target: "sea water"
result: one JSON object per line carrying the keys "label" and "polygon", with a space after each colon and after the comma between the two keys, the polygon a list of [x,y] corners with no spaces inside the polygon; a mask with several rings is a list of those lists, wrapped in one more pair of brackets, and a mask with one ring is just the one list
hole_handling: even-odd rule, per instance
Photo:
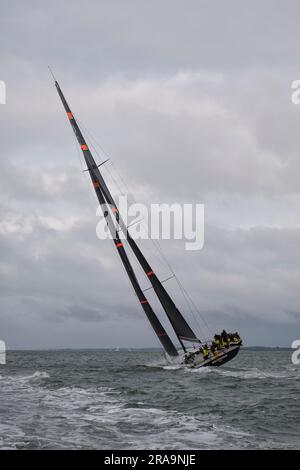
{"label": "sea water", "polygon": [[300,448],[300,367],[292,364],[290,351],[252,351],[242,350],[233,361],[219,368],[206,368],[194,370],[168,364],[160,352],[156,351],[92,351],[7,351],[7,364],[0,367],[0,448],[5,449],[269,449]]}

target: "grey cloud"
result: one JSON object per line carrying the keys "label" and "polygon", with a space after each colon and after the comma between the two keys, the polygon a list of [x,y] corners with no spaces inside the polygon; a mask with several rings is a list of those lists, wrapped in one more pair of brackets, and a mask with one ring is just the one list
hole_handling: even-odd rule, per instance
{"label": "grey cloud", "polygon": [[[185,252],[183,242],[162,242],[163,249],[174,268],[195,299],[201,314],[214,327],[240,328],[248,343],[290,344],[299,328],[298,296],[299,272],[299,138],[300,108],[290,103],[291,81],[299,78],[295,52],[298,36],[298,2],[238,2],[191,1],[188,6],[181,1],[135,1],[89,2],[88,8],[81,2],[21,2],[13,0],[1,6],[1,78],[7,83],[7,104],[0,107],[1,151],[0,195],[0,295],[0,333],[12,347],[129,346],[156,345],[154,336],[137,303],[123,269],[109,240],[104,242],[96,239],[96,201],[72,134],[47,69],[49,62],[55,70],[73,110],[113,158],[102,170],[110,186],[117,193],[115,166],[140,202],[205,202],[205,246],[201,252]],[[151,242],[141,244],[162,278],[169,274],[164,263],[152,254]],[[195,322],[173,281],[167,284],[191,322]],[[166,325],[164,317],[150,290],[149,296]],[[106,157],[100,148],[98,159]]]}

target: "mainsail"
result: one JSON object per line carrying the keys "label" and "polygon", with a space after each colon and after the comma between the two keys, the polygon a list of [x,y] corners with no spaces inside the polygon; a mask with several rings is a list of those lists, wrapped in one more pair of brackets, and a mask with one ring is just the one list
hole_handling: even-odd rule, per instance
{"label": "mainsail", "polygon": [[119,254],[123,264],[143,309],[151,324],[161,343],[168,354],[172,356],[177,356],[178,354],[177,350],[161,323],[154,312],[143,292],[136,277],[130,262],[128,258],[123,244],[115,230],[112,219],[99,186],[97,179],[94,174],[93,169],[89,169],[90,174],[93,185],[100,204],[103,210],[105,218],[116,248]]}
{"label": "mainsail", "polygon": [[[184,350],[186,350],[183,341],[197,342],[201,342],[186,321],[178,309],[168,293],[130,234],[120,214],[117,206],[108,188],[87,144],[66,100],[57,81],[54,82],[64,107],[68,118],[80,146],[99,201],[102,206],[107,203],[120,228],[125,235],[129,245],[149,280]],[[112,219],[109,211],[105,209],[105,215],[108,226],[113,236],[114,242],[131,282],[145,312],[150,322],[168,354],[173,355],[177,355],[176,349],[154,312],[141,289],[130,263],[123,244],[114,229]]]}

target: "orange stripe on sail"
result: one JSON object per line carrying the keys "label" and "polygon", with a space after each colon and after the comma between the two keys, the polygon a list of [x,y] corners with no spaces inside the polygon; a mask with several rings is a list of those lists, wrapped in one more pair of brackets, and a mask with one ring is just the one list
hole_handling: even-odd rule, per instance
{"label": "orange stripe on sail", "polygon": [[70,120],[73,119],[73,115],[72,112],[67,112],[67,116]]}

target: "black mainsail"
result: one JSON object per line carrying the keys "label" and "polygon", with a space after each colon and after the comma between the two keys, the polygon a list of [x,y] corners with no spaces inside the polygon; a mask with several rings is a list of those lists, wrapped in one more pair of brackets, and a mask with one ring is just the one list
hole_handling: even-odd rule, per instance
{"label": "black mainsail", "polygon": [[177,350],[149,303],[142,290],[136,277],[121,240],[118,235],[113,224],[110,213],[107,206],[92,168],[90,168],[89,171],[94,188],[100,204],[103,210],[105,218],[116,248],[119,254],[125,269],[131,282],[135,292],[141,304],[144,311],[150,322],[162,345],[166,351],[171,356],[177,356],[178,354]]}
{"label": "black mainsail", "polygon": [[153,328],[160,340],[167,353],[173,356],[178,354],[174,345],[151,307],[142,290],[136,277],[125,250],[124,246],[119,237],[113,225],[112,216],[115,217],[117,223],[124,234],[129,245],[150,282],[173,328],[184,351],[186,351],[184,341],[195,342],[201,342],[188,324],[175,304],[134,240],[131,236],[120,214],[117,206],[108,188],[87,144],[57,81],[55,79],[55,85],[71,125],[82,151],[97,197],[102,208],[105,207],[104,214],[115,245],[137,296]]}

